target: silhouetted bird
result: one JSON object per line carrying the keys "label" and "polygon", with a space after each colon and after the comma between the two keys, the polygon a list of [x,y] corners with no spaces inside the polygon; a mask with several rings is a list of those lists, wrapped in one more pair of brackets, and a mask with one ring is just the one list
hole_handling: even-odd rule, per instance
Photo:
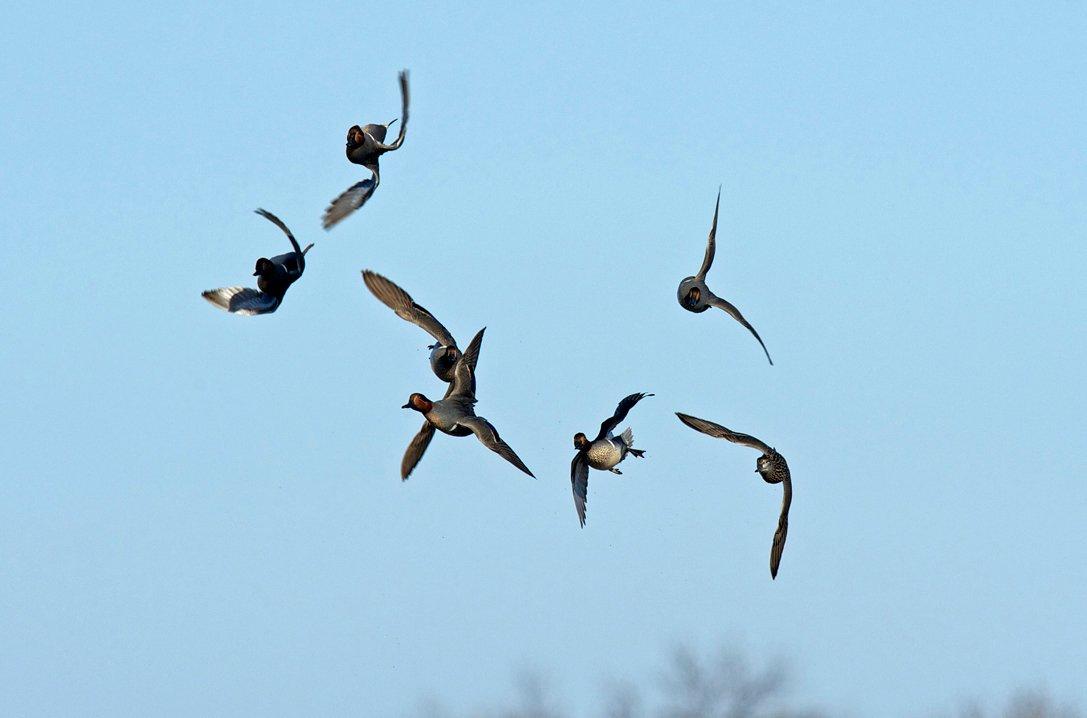
{"label": "silhouetted bird", "polygon": [[502,440],[494,426],[484,418],[476,415],[474,409],[476,403],[474,369],[484,330],[480,329],[454,368],[454,379],[443,400],[432,401],[419,392],[411,394],[408,401],[402,408],[412,409],[423,414],[427,423],[412,440],[402,462],[402,477],[406,477],[422,457],[436,429],[451,436],[467,436],[473,434],[487,447],[530,476],[535,477],[506,442]]}
{"label": "silhouetted bird", "polygon": [[235,286],[203,291],[202,296],[214,305],[232,313],[244,315],[272,314],[279,307],[288,288],[303,275],[305,267],[305,255],[313,245],[312,243],[301,249],[295,238],[287,227],[278,217],[262,209],[256,209],[256,213],[272,222],[284,232],[295,251],[267,259],[263,257],[257,260],[253,276],[257,277],[258,289]]}
{"label": "silhouetted bird", "polygon": [[785,458],[774,449],[758,439],[752,436],[732,431],[715,423],[677,412],[677,416],[682,422],[695,430],[717,438],[721,438],[759,450],[763,454],[757,459],[756,470],[766,482],[772,484],[783,483],[783,500],[777,528],[773,540],[770,558],[770,569],[772,578],[776,578],[786,540],[788,528],[788,515],[792,498],[791,474]]}
{"label": "silhouetted bird", "polygon": [[683,308],[694,313],[702,313],[712,306],[723,310],[748,329],[761,345],[771,366],[773,363],[763,341],[755,329],[742,315],[736,307],[724,299],[713,294],[705,283],[706,276],[713,263],[715,252],[715,237],[717,226],[720,192],[719,188],[712,225],[709,233],[707,246],[703,262],[698,274],[683,279],[678,289],[678,301]]}
{"label": "silhouetted bird", "polygon": [[584,433],[578,432],[574,437],[574,446],[578,451],[571,464],[571,479],[574,502],[580,524],[583,528],[586,521],[587,488],[589,467],[600,470],[607,470],[619,476],[622,472],[615,467],[624,460],[628,453],[640,458],[644,457],[644,451],[632,448],[633,434],[630,428],[625,429],[617,438],[612,432],[625,418],[631,409],[642,399],[653,394],[634,393],[621,400],[613,416],[603,421],[595,439],[590,441]]}
{"label": "silhouetted bird", "polygon": [[391,144],[384,144],[385,137],[390,126],[398,120],[395,119],[385,124],[368,124],[362,127],[354,125],[347,132],[346,155],[350,162],[364,166],[372,172],[372,176],[350,187],[332,202],[325,212],[322,222],[323,227],[327,230],[359,208],[368,200],[380,183],[379,158],[385,153],[399,149],[404,140],[408,118],[409,102],[408,73],[405,69],[399,73],[399,79],[402,102],[399,133],[396,140]]}

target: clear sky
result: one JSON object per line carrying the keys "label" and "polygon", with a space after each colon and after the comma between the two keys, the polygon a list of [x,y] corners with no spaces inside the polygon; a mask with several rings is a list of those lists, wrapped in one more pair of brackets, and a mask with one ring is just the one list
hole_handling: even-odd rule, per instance
{"label": "clear sky", "polygon": [[[577,715],[594,715],[599,684],[616,675],[645,675],[677,641],[708,647],[735,638],[755,657],[787,656],[797,668],[795,692],[805,703],[876,718],[916,715],[1037,683],[1068,699],[1087,703],[1086,489],[1087,15],[1082,4],[891,4],[881,9],[653,5],[619,10],[585,2],[536,10],[501,4],[295,6],[271,2],[203,7],[89,4],[8,8],[0,35],[0,219],[4,260],[0,358],[6,389],[0,421],[5,457],[0,493],[0,701],[7,715],[406,715],[428,695],[466,709],[507,693],[518,667],[536,664],[554,676]],[[382,307],[362,286],[360,268],[384,272],[437,315],[462,343],[485,325],[477,405],[539,477],[527,478],[473,440],[438,435],[411,481],[399,482],[398,463],[420,417],[400,408],[411,391],[442,392],[425,359],[429,337]],[[328,201],[365,174],[343,157],[345,129],[398,116],[397,70],[411,69],[412,115],[404,148],[383,160],[382,184],[368,206],[326,234],[318,223]],[[288,248],[255,207],[275,211],[312,250],[304,276],[272,317],[231,317],[201,300],[200,290],[252,280],[253,260]],[[646,460],[627,459],[622,477],[592,473],[588,528],[578,529],[568,480],[574,432],[594,430],[623,395],[653,391],[628,417]],[[788,457],[797,491],[781,574],[771,583],[766,564],[781,493],[754,474],[756,452],[691,432],[673,417],[679,409],[764,438]],[[686,314],[675,301],[677,282],[699,268],[718,184],[723,185],[717,259],[709,278],[758,328],[777,365],[768,366],[755,340],[723,314]]]}

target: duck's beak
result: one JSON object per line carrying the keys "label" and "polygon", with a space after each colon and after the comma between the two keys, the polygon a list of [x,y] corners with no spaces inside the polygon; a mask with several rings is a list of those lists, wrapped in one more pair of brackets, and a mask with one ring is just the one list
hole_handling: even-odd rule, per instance
{"label": "duck's beak", "polygon": [[400,408],[407,409],[411,409],[412,407],[410,403],[404,405]]}
{"label": "duck's beak", "polygon": [[254,271],[253,275],[251,276],[259,276],[259,271]]}

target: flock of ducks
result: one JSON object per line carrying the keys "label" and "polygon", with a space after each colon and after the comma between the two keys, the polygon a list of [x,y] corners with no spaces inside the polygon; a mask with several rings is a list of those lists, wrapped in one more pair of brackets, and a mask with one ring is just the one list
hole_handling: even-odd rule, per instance
{"label": "flock of ducks", "polygon": [[[483,445],[532,478],[533,474],[488,420],[476,414],[476,367],[485,329],[479,330],[462,352],[452,334],[431,312],[415,302],[409,293],[387,278],[370,270],[362,271],[363,283],[377,299],[403,319],[423,329],[436,341],[429,346],[431,371],[448,386],[442,398],[434,400],[419,392],[412,393],[403,407],[421,413],[424,423],[408,445],[401,463],[401,479],[406,480],[421,460],[436,431],[458,437],[474,435]],[[256,261],[257,288],[230,286],[202,292],[205,299],[230,313],[249,316],[274,313],[281,305],[289,287],[302,277],[311,243],[302,249],[288,227],[274,214],[260,208],[255,212],[276,225],[288,238],[293,251]],[[379,157],[404,145],[409,105],[408,73],[399,73],[402,107],[398,137],[390,144],[384,144],[389,129],[397,120],[384,124],[353,125],[347,132],[346,154],[349,161],[369,169],[371,176],[350,187],[329,204],[321,223],[327,231],[364,205],[380,184]],[[594,439],[579,431],[573,438],[575,452],[570,473],[574,503],[580,526],[585,526],[589,468],[621,474],[617,467],[629,454],[642,459],[646,452],[633,446],[633,433],[629,427],[615,435],[615,430],[641,400],[654,394],[634,393],[622,399],[611,416],[603,421]],[[783,502],[770,553],[771,578],[776,578],[786,539],[792,494],[790,471],[784,456],[758,439],[703,419],[677,412],[680,422],[699,432],[761,451],[755,469],[767,483],[783,485]],[[720,199],[719,189],[703,262],[697,274],[682,279],[677,294],[679,304],[688,311],[701,314],[711,308],[721,309],[746,328],[758,341],[772,366],[770,355],[760,335],[733,304],[711,292],[705,281],[715,257],[715,241]]]}

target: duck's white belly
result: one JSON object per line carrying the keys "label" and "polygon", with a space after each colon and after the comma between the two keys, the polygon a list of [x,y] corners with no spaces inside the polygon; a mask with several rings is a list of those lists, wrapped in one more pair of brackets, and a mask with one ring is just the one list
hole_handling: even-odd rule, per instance
{"label": "duck's white belly", "polygon": [[620,441],[610,438],[596,441],[591,444],[586,454],[590,466],[595,469],[604,470],[610,469],[617,465],[623,459],[623,453]]}

